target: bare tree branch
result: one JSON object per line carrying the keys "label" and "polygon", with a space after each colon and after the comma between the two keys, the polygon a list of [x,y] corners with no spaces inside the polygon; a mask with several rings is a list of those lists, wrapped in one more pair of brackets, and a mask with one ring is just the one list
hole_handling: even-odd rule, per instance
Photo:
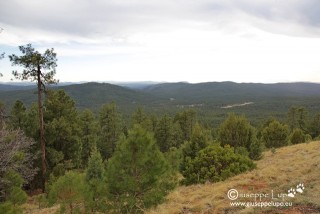
{"label": "bare tree branch", "polygon": [[[13,170],[18,173],[19,173],[26,183],[32,180],[38,169],[34,167],[34,160],[38,157],[30,151],[32,146],[35,142],[29,138],[27,138],[21,130],[8,130],[5,128],[0,129],[0,190],[3,190],[6,183],[9,182],[4,179],[5,173],[9,170]],[[4,192],[0,191],[0,200],[3,196],[3,193]]]}

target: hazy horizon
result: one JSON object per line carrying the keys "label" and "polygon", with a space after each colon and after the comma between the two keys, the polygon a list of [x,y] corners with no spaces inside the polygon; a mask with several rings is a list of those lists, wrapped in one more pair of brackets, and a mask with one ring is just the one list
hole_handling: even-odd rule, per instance
{"label": "hazy horizon", "polygon": [[[172,83],[183,83],[192,84],[211,83],[224,83],[228,82],[240,84],[280,84],[285,83],[283,84],[298,83],[305,83],[316,84],[320,84],[320,82],[304,81],[283,82],[269,82],[271,83],[263,82],[245,82],[225,81],[212,81],[196,82],[180,81],[174,82],[162,81],[156,82],[158,81],[149,81],[145,80],[147,81],[59,81],[58,85],[59,84],[74,84],[93,83],[103,83],[116,84],[114,85],[121,84],[153,84]],[[20,85],[34,85],[35,83],[36,82],[24,81],[0,81],[0,84],[4,84],[11,85],[9,84]]]}

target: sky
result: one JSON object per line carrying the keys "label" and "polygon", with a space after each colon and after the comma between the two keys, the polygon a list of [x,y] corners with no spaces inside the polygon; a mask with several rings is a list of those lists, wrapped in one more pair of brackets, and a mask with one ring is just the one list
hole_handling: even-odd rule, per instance
{"label": "sky", "polygon": [[[186,81],[191,83],[221,81],[274,83],[275,82],[320,82],[320,0],[149,0],[11,0],[9,1],[0,1],[0,53],[5,52],[7,56],[11,54],[20,54],[18,46],[30,43],[39,51],[43,52],[48,48],[53,48],[57,54],[58,62],[56,77],[62,82],[93,81],[148,81],[173,82]],[[8,58],[0,60],[0,71],[3,75],[0,81],[5,82],[13,78],[11,74],[12,70],[19,70],[19,67],[12,67]]]}

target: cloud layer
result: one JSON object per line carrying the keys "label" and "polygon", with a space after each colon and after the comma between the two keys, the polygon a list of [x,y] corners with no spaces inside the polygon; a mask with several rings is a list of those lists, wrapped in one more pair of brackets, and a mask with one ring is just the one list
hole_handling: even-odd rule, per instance
{"label": "cloud layer", "polygon": [[[10,54],[12,47],[32,43],[40,50],[53,46],[59,55],[59,69],[66,81],[88,80],[87,71],[90,71],[90,80],[125,80],[186,81],[194,82],[205,81],[220,81],[224,80],[262,82],[293,81],[320,81],[320,66],[317,58],[320,54],[320,1],[316,0],[224,0],[70,0],[12,0],[8,1],[0,1],[0,27],[4,29],[0,36],[0,53],[4,51]],[[5,70],[10,68],[2,68],[2,73],[6,74]]]}
{"label": "cloud layer", "polygon": [[208,28],[231,29],[244,23],[248,24],[269,32],[297,36],[320,36],[320,2],[316,0],[293,0],[289,2],[282,0],[278,1],[262,0],[235,0],[231,1],[205,0],[111,0],[107,1],[99,0],[49,0],[45,1],[35,0],[24,1],[20,0],[0,1],[0,24],[8,31],[13,32],[18,39],[32,39],[31,35],[35,35],[35,39],[49,40],[50,35],[57,35],[64,41],[87,39],[105,39],[109,37],[118,38],[126,37],[136,33],[169,31],[181,27],[193,28],[201,25]]}

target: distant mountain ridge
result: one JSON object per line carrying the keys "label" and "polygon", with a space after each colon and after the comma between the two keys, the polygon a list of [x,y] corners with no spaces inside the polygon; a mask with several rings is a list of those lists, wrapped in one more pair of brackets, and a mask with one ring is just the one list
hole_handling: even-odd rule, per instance
{"label": "distant mountain ridge", "polygon": [[[136,105],[143,105],[152,101],[149,94],[139,91],[134,90],[124,87],[107,83],[102,83],[88,82],[90,83],[75,84],[62,86],[58,86],[52,85],[46,87],[54,90],[62,89],[74,99],[78,108],[99,108],[102,104],[110,102],[116,102],[117,105],[130,107]],[[10,105],[18,99],[22,101],[27,104],[31,104],[31,103],[36,101],[36,95],[35,97],[36,90],[36,86],[10,86],[9,84],[7,89],[5,86],[0,85],[0,101],[5,102],[5,104]]]}
{"label": "distant mountain ridge", "polygon": [[199,95],[205,93],[214,92],[225,95],[230,93],[235,94],[245,94],[243,93],[266,95],[276,95],[272,93],[276,93],[279,95],[286,95],[291,93],[295,95],[320,95],[320,84],[316,83],[306,83],[302,82],[290,83],[275,83],[271,84],[257,83],[246,83],[224,82],[209,82],[192,84],[190,83],[181,82],[177,83],[166,83],[149,86],[144,90],[152,93],[156,93],[160,95],[169,95],[167,96],[178,94],[183,92],[187,96],[191,95],[185,92],[190,92],[194,95]]}
{"label": "distant mountain ridge", "polygon": [[[99,109],[105,103],[115,102],[121,111],[130,113],[140,105],[150,112],[176,112],[186,108],[193,108],[200,112],[203,118],[212,115],[217,115],[221,118],[230,112],[249,115],[253,118],[265,118],[269,116],[280,116],[284,117],[291,106],[304,106],[312,112],[320,112],[320,84],[314,83],[277,83],[273,84],[251,83],[217,82],[211,82],[191,84],[187,82],[150,84],[148,83],[137,85],[131,88],[128,85],[122,86],[106,83],[88,82],[90,83],[83,83],[60,86],[49,86],[53,90],[62,89],[74,99],[77,106],[79,109],[88,108],[95,110]],[[21,86],[0,85],[0,101],[6,104],[7,109],[10,109],[15,100],[19,99],[28,105],[36,101],[36,94],[35,85]],[[250,105],[243,105],[250,102]],[[225,108],[231,106],[233,108]]]}

